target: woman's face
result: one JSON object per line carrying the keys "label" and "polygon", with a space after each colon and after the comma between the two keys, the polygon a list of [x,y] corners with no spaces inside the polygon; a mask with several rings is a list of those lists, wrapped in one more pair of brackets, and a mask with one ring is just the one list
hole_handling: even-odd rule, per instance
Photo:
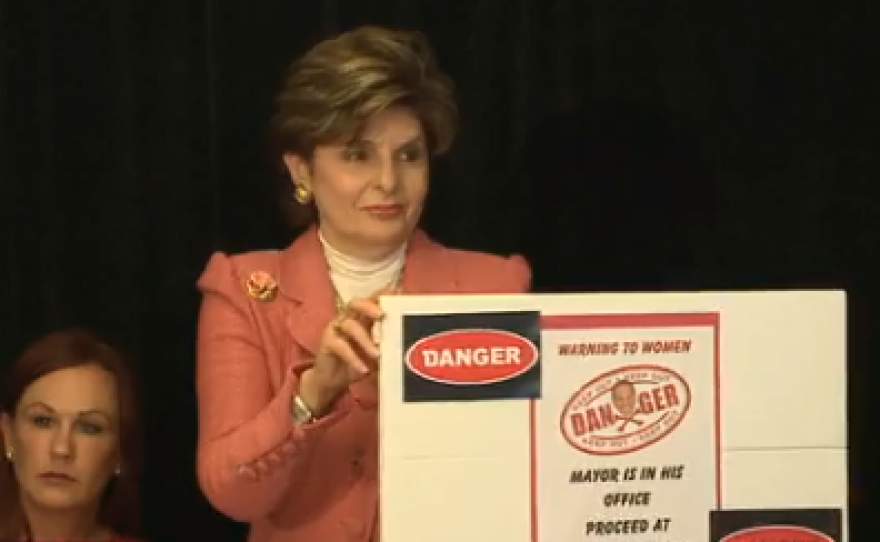
{"label": "woman's face", "polygon": [[12,465],[21,490],[25,508],[61,511],[96,508],[117,466],[119,458],[117,440],[118,408],[116,387],[112,375],[96,365],[84,365],[50,373],[33,382],[25,391],[13,416],[3,415],[2,426],[5,443],[13,452]]}
{"label": "woman's face", "polygon": [[294,155],[285,155],[285,161],[293,179],[311,192],[318,210],[321,229],[326,240],[337,249],[355,256],[370,258],[380,257],[396,249],[406,241],[419,221],[428,187],[428,150],[420,121],[409,108],[393,107],[378,113],[370,119],[355,141],[318,147],[309,163]]}

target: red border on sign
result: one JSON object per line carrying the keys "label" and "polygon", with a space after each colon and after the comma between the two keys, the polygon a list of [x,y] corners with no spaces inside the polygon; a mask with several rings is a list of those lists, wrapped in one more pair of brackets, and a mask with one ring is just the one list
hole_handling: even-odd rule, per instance
{"label": "red border on sign", "polygon": [[[714,383],[714,407],[716,459],[716,508],[720,510],[722,489],[721,438],[720,328],[720,314],[716,312],[705,312],[701,313],[653,313],[629,314],[554,315],[545,315],[541,317],[541,330],[583,330],[624,328],[629,329],[640,329],[686,327],[710,327],[713,331]],[[530,417],[531,527],[532,542],[539,542],[537,476],[536,400],[531,400],[530,405]]]}

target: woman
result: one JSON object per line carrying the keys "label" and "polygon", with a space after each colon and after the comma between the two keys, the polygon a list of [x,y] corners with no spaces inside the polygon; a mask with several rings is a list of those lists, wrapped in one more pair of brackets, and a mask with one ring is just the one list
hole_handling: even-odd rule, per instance
{"label": "woman", "polygon": [[36,341],[15,361],[3,383],[2,398],[2,443],[6,464],[0,471],[0,540],[85,540],[122,542],[135,533],[138,519],[138,477],[140,465],[140,428],[131,375],[123,359],[114,349],[83,330],[66,330],[53,333]]}
{"label": "woman", "polygon": [[429,157],[446,151],[453,139],[456,112],[450,80],[438,70],[426,40],[419,34],[370,27],[354,30],[316,45],[291,67],[280,95],[277,125],[292,194],[299,210],[315,214],[316,223],[284,250],[255,252],[234,256],[214,254],[198,284],[203,294],[198,343],[199,446],[198,475],[203,492],[215,507],[233,519],[251,524],[251,542],[374,541],[378,530],[377,443],[377,388],[372,376],[379,367],[378,350],[371,338],[371,325],[383,316],[376,299],[381,293],[513,293],[527,291],[531,270],[521,257],[506,258],[446,248],[432,241],[417,227],[428,187]]}

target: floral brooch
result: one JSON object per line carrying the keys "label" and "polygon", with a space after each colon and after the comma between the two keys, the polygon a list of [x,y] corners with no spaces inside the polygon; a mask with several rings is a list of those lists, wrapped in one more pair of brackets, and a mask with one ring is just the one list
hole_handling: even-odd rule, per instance
{"label": "floral brooch", "polygon": [[263,271],[256,271],[251,274],[246,282],[246,288],[249,296],[258,301],[271,301],[275,299],[278,289],[278,285],[274,278],[269,274]]}

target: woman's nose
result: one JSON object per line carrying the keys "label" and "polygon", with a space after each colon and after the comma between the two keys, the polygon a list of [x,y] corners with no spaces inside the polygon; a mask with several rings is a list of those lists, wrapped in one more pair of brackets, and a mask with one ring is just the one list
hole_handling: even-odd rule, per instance
{"label": "woman's nose", "polygon": [[51,452],[54,457],[64,459],[72,457],[74,452],[74,446],[72,440],[72,433],[70,429],[62,426],[57,429],[53,435]]}
{"label": "woman's nose", "polygon": [[392,192],[396,189],[398,182],[398,177],[399,173],[397,164],[392,156],[383,156],[378,174],[378,186],[385,192]]}

